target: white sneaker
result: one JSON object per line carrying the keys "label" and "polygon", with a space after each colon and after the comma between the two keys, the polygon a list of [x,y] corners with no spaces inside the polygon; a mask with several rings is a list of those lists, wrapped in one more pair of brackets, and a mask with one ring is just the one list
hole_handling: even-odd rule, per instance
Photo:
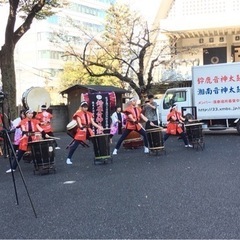
{"label": "white sneaker", "polygon": [[15,172],[15,169],[10,169],[5,172],[7,173]]}
{"label": "white sneaker", "polygon": [[117,155],[117,149],[114,149],[113,153],[111,154],[116,155]]}
{"label": "white sneaker", "polygon": [[66,163],[68,164],[72,164],[71,159],[67,158]]}
{"label": "white sneaker", "polygon": [[54,148],[58,150],[59,149],[61,149],[61,148],[57,146],[57,147]]}
{"label": "white sneaker", "polygon": [[189,145],[185,145],[186,148],[193,148],[193,145],[187,144]]}
{"label": "white sneaker", "polygon": [[144,153],[149,153],[149,148],[145,147],[144,148]]}

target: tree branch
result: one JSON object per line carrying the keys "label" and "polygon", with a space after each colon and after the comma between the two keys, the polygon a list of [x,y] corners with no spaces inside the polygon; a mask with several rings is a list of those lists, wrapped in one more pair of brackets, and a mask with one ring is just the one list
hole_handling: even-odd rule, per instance
{"label": "tree branch", "polygon": [[39,0],[32,8],[26,19],[22,25],[14,32],[14,36],[13,40],[15,45],[23,35],[29,30],[33,20],[37,14],[38,13],[41,11],[44,6],[46,1],[44,0]]}

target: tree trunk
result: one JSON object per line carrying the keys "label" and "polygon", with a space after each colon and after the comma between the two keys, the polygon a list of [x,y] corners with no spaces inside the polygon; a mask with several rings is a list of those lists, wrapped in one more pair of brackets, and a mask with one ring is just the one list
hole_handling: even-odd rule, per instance
{"label": "tree trunk", "polygon": [[6,123],[8,120],[13,119],[17,116],[16,97],[16,80],[15,76],[14,55],[14,46],[11,46],[11,44],[7,45],[5,44],[2,48],[0,54],[0,60],[1,68],[2,80],[3,88],[2,90],[5,95],[3,102],[3,107],[4,113],[8,119],[4,122]]}

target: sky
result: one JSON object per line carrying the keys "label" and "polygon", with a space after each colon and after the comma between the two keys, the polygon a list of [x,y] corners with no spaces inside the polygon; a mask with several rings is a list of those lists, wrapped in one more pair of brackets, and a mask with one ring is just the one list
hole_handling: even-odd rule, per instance
{"label": "sky", "polygon": [[143,16],[147,19],[149,23],[152,23],[154,19],[161,1],[162,0],[118,0],[118,2],[123,3],[129,4],[129,6],[133,8],[135,10],[140,11]]}

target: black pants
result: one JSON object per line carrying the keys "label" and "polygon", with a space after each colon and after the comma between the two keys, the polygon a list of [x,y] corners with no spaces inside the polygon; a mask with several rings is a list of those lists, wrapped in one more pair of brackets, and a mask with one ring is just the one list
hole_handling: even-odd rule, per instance
{"label": "black pants", "polygon": [[18,160],[14,159],[14,162],[12,164],[12,169],[16,170],[16,169],[18,165],[17,161],[18,163],[22,158],[24,154],[26,151],[20,150],[18,150],[17,159]]}
{"label": "black pants", "polygon": [[[118,149],[119,149],[122,143],[128,135],[129,133],[133,131],[133,130],[125,129],[122,135],[118,141],[115,148]],[[134,131],[135,131],[142,135],[144,139],[144,146],[147,147],[148,147],[148,143],[147,136],[145,130],[141,128],[139,131],[135,130]]]}
{"label": "black pants", "polygon": [[[183,139],[183,141],[185,145],[188,145],[188,142],[187,137],[185,132],[183,132],[180,134],[182,141]],[[166,133],[164,136],[164,142],[167,140],[170,135],[171,134]]]}

